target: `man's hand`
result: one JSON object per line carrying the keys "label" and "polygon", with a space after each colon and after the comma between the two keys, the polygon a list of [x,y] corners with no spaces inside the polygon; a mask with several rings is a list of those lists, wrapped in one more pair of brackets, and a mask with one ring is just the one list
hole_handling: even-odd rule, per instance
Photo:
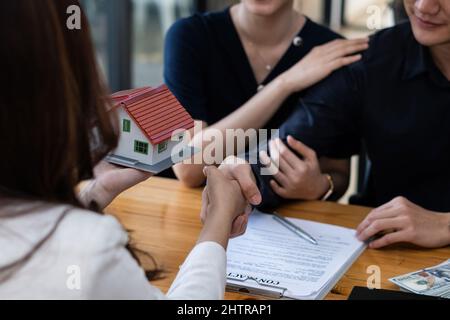
{"label": "man's hand", "polygon": [[445,246],[450,244],[450,215],[430,211],[420,207],[401,197],[398,197],[392,201],[372,211],[360,225],[357,229],[358,240],[365,241],[375,236],[385,233],[385,235],[378,239],[371,242],[368,247],[375,249],[380,248],[396,243],[411,243],[422,247],[431,248],[436,248]]}
{"label": "man's hand", "polygon": [[[245,161],[234,156],[229,156],[219,168],[226,178],[238,184],[243,195],[250,205],[258,205],[262,202],[262,197],[256,184],[256,180],[249,164]],[[235,237],[241,235],[245,232],[248,222],[249,216],[251,212],[251,206],[247,206],[245,214],[238,216],[233,222],[232,226],[231,237]]]}
{"label": "man's hand", "polygon": [[358,53],[369,48],[369,38],[363,38],[351,40],[337,39],[325,44],[313,48],[308,54],[289,70],[285,72],[282,76],[288,87],[290,92],[299,92],[319,82],[327,77],[336,70],[361,60],[362,55]]}
{"label": "man's hand", "polygon": [[256,179],[251,169],[251,167],[246,161],[241,159],[234,156],[231,156],[226,159],[219,168],[225,175],[228,179],[237,181],[241,189],[243,194],[250,204],[255,205],[259,205],[262,201],[262,197],[256,183]]}
{"label": "man's hand", "polygon": [[326,175],[322,174],[318,158],[314,150],[311,149],[299,141],[290,136],[287,140],[289,147],[296,151],[298,154],[303,156],[302,160],[293,152],[279,139],[274,140],[269,143],[270,153],[270,158],[264,150],[260,155],[261,163],[268,166],[275,164],[278,169],[274,174],[274,180],[271,180],[270,184],[274,192],[285,199],[300,200],[317,200],[324,196],[329,189],[330,185]]}
{"label": "man's hand", "polygon": [[141,182],[145,181],[152,176],[152,174],[134,169],[119,167],[104,161],[101,161],[94,169],[94,174],[95,178],[88,183],[81,191],[79,196],[80,200],[85,206],[89,206],[90,203],[94,201],[98,206],[102,210],[108,206],[119,194]]}
{"label": "man's hand", "polygon": [[203,191],[202,200],[201,220],[206,226],[214,224],[212,221],[222,229],[228,229],[229,233],[225,236],[227,241],[229,237],[236,237],[245,233],[248,220],[251,211],[251,207],[243,195],[237,181],[228,179],[224,174],[215,167],[211,166],[204,169],[204,173],[207,178],[207,185]]}

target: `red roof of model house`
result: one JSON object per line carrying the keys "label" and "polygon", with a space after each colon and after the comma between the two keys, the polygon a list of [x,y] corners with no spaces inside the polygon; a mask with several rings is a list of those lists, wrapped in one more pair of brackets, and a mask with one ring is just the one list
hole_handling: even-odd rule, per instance
{"label": "red roof of model house", "polygon": [[157,88],[148,87],[118,92],[111,96],[116,107],[122,106],[154,146],[171,138],[174,131],[181,129],[189,130],[194,127],[194,121],[184,108],[170,91],[167,86],[164,85]]}

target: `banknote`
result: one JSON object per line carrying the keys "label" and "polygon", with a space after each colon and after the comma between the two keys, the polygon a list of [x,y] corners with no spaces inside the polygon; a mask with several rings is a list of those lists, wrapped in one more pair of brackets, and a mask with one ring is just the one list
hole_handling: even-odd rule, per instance
{"label": "banknote", "polygon": [[450,259],[439,265],[389,279],[393,283],[405,290],[419,294],[426,295],[450,298]]}

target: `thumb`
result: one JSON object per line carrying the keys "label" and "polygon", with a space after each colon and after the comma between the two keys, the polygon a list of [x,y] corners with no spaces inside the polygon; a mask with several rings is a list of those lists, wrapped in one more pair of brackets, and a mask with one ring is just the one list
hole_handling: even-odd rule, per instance
{"label": "thumb", "polygon": [[227,182],[232,181],[224,175],[217,167],[213,166],[206,166],[203,171],[205,176],[206,176],[206,184],[211,188],[220,188],[220,185]]}
{"label": "thumb", "polygon": [[207,179],[209,177],[213,178],[211,177],[216,173],[218,173],[213,171],[216,171],[214,170],[219,171],[215,166],[205,166],[203,169],[203,173]]}
{"label": "thumb", "polygon": [[287,142],[290,147],[304,157],[306,160],[315,161],[317,158],[315,151],[310,148],[298,140],[297,140],[291,136],[288,136]]}
{"label": "thumb", "polygon": [[239,183],[241,190],[245,198],[253,205],[259,205],[262,201],[262,197],[258,188],[256,184],[254,175],[249,165],[239,165],[233,171],[232,175],[235,180]]}

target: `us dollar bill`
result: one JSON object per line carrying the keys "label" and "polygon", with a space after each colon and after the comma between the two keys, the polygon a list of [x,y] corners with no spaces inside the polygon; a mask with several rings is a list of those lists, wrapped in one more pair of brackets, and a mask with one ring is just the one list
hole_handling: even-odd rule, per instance
{"label": "us dollar bill", "polygon": [[436,266],[413,272],[389,279],[393,283],[397,285],[404,290],[418,294],[441,297],[450,298],[450,259]]}

